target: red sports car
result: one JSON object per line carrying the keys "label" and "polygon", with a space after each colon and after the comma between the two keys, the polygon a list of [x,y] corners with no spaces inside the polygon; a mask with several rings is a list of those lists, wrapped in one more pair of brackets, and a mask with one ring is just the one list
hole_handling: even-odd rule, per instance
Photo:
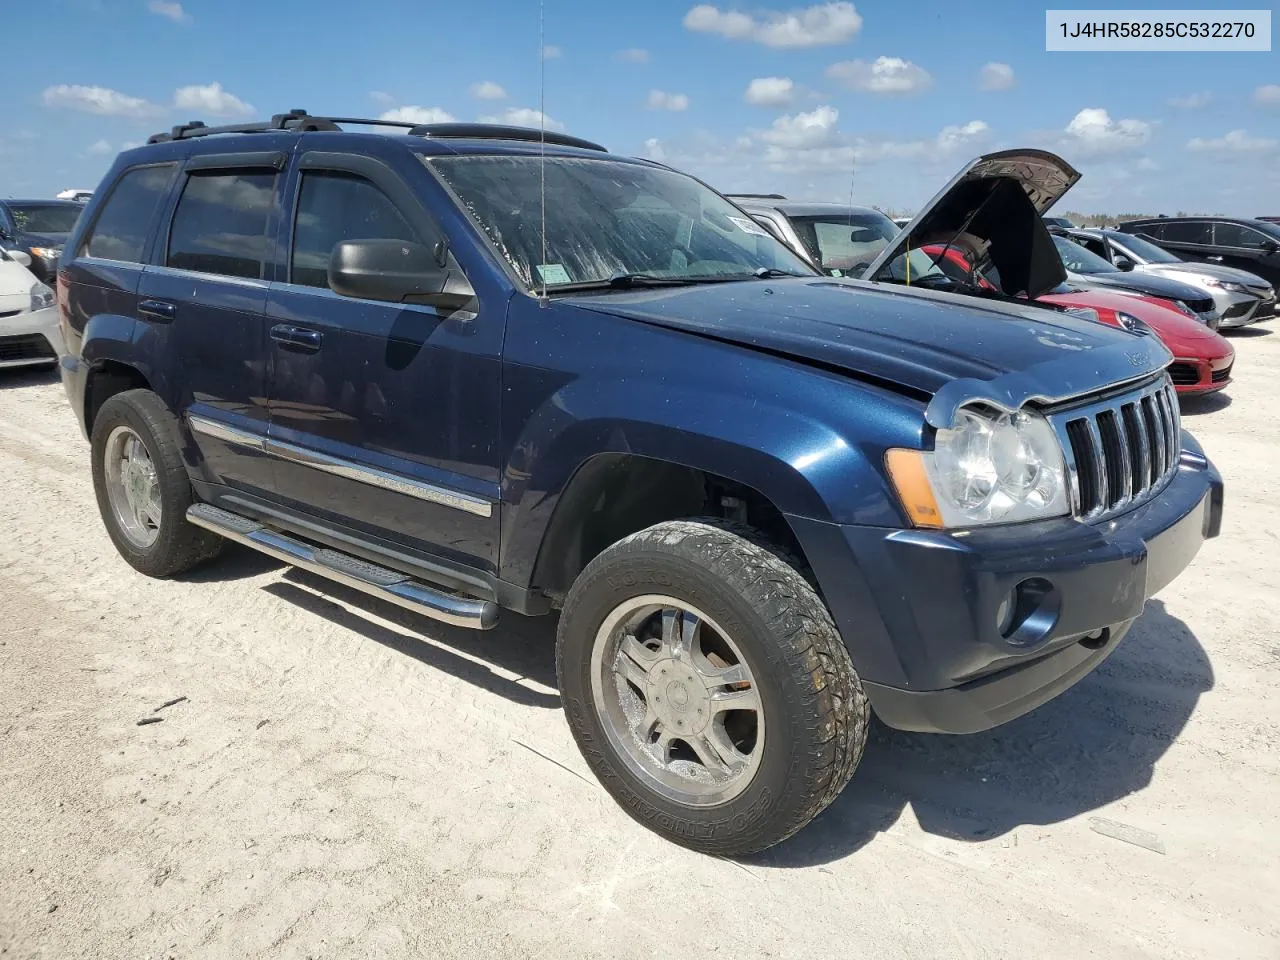
{"label": "red sports car", "polygon": [[[1203,395],[1221,390],[1230,383],[1235,350],[1225,338],[1164,300],[1143,295],[1118,292],[1072,290],[1068,292],[1039,295],[1037,301],[1075,308],[1086,308],[1094,311],[1101,322],[1131,330],[1136,326],[1128,318],[1135,318],[1150,327],[1175,357],[1168,370],[1179,395]],[[920,249],[935,260],[942,256],[939,268],[954,278],[992,290],[997,288],[982,276],[973,276],[964,253],[954,248],[944,249],[942,244],[928,244]]]}

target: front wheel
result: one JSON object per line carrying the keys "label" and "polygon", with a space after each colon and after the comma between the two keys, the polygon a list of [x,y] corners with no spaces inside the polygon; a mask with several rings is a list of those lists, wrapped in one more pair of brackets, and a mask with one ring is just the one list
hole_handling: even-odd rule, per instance
{"label": "front wheel", "polygon": [[798,831],[836,798],[856,767],[865,742],[869,710],[865,694],[827,610],[806,579],[776,550],[749,530],[710,520],[661,522],[602,551],[584,570],[567,596],[557,638],[557,668],[568,721],[584,756],[606,788],[636,820],[684,846],[719,855],[741,855],[769,847]]}

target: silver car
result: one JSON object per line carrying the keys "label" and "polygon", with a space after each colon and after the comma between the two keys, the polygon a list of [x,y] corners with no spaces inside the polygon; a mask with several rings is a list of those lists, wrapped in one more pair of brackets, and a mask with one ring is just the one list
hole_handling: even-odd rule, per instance
{"label": "silver car", "polygon": [[1185,261],[1139,236],[1112,230],[1094,228],[1078,229],[1062,231],[1077,243],[1123,270],[1166,277],[1200,288],[1212,298],[1219,315],[1219,329],[1237,328],[1275,316],[1275,290],[1267,281],[1247,271],[1215,264]]}

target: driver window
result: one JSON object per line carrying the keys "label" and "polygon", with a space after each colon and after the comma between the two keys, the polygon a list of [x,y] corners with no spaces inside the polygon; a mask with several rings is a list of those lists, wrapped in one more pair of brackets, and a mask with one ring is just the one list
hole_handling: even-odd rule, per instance
{"label": "driver window", "polygon": [[1214,228],[1214,244],[1220,246],[1260,249],[1268,238],[1260,232],[1240,224],[1228,223],[1215,223]]}

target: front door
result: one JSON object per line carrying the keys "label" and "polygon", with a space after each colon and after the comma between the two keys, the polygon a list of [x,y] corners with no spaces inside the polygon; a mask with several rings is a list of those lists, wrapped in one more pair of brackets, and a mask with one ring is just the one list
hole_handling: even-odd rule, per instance
{"label": "front door", "polygon": [[245,157],[243,166],[235,166],[235,157],[198,157],[188,161],[170,223],[158,239],[153,264],[144,269],[138,292],[137,314],[151,332],[168,340],[164,353],[172,363],[170,407],[181,412],[202,455],[205,481],[254,493],[269,491],[273,480],[269,463],[261,448],[267,429],[266,387],[265,272],[272,244],[271,217],[279,174],[272,164],[283,165],[283,155]]}
{"label": "front door", "polygon": [[277,492],[287,505],[363,534],[443,556],[448,560],[491,571],[496,569],[498,538],[498,408],[501,393],[499,360],[506,304],[480,302],[475,312],[453,314],[431,307],[351,299],[330,291],[326,269],[333,246],[347,239],[393,239],[433,245],[444,237],[401,175],[374,157],[303,151],[286,192],[293,199],[281,229],[280,248],[289,253],[283,280],[272,285],[267,305],[273,371],[270,384],[270,435]]}
{"label": "front door", "polygon": [[1274,285],[1280,284],[1280,239],[1243,224],[1216,222],[1214,226],[1214,237],[1216,252],[1224,265],[1247,271],[1260,277]]}

